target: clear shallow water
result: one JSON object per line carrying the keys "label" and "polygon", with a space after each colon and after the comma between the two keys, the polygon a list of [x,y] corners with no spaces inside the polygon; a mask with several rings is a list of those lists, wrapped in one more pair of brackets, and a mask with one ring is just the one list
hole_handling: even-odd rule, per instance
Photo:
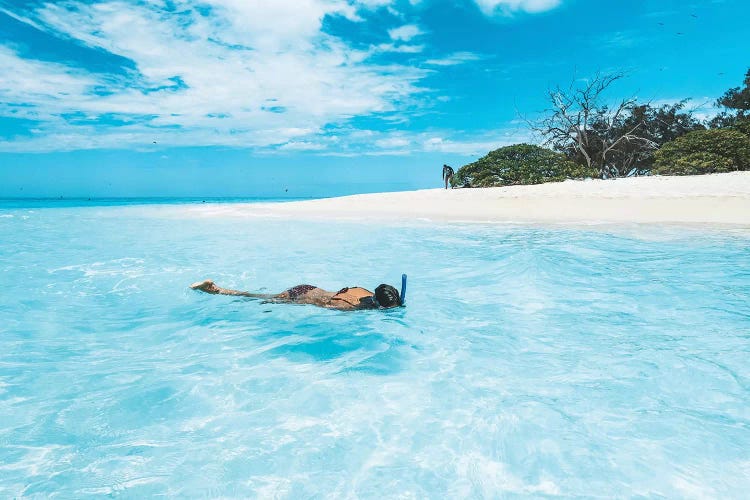
{"label": "clear shallow water", "polygon": [[[621,233],[500,226],[404,226],[207,217],[199,208],[164,206],[0,209],[0,497],[57,495],[68,499],[109,494],[135,498],[157,495],[200,497],[359,497],[472,498],[562,496],[745,497],[750,480],[750,238],[740,233],[633,227]],[[274,291],[303,282],[330,288],[398,281],[402,272],[410,274],[408,307],[397,311],[344,313],[305,306],[274,305],[196,293],[186,286],[208,276],[227,287]]]}

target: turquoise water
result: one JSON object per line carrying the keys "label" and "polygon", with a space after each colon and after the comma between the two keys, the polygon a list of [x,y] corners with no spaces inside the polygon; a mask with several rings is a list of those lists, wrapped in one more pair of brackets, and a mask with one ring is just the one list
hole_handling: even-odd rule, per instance
{"label": "turquoise water", "polygon": [[249,203],[266,202],[278,202],[306,200],[311,198],[292,197],[282,198],[238,198],[234,197],[224,198],[174,198],[170,197],[158,198],[140,198],[136,197],[126,198],[121,197],[107,198],[82,198],[78,197],[68,198],[58,197],[60,198],[0,198],[0,209],[23,208],[57,208],[92,207],[146,205],[177,205],[210,203],[211,204]]}
{"label": "turquoise water", "polygon": [[[492,225],[399,225],[310,222],[215,216],[200,206],[0,208],[0,497],[150,496],[296,498],[387,498],[605,497],[744,498],[750,486],[750,236],[742,232],[632,226],[614,231]],[[408,307],[396,311],[346,313],[305,306],[275,305],[193,292],[186,285],[209,276],[226,287],[273,291],[304,282],[332,289],[352,284],[373,288],[382,281],[397,284],[403,271],[409,274]]]}

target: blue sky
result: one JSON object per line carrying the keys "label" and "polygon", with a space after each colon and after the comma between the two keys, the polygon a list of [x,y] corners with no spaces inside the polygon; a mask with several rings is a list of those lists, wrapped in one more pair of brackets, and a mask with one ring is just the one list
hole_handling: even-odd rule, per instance
{"label": "blue sky", "polygon": [[612,89],[612,97],[631,96],[661,104],[689,98],[699,114],[710,115],[713,100],[730,87],[739,85],[750,63],[749,2],[745,0],[619,0],[282,0],[58,1],[0,0],[0,196],[321,196],[368,191],[438,187],[443,162],[458,167],[499,146],[534,140],[521,118],[532,118],[544,109],[547,88],[589,77],[598,71],[625,71],[629,75]]}

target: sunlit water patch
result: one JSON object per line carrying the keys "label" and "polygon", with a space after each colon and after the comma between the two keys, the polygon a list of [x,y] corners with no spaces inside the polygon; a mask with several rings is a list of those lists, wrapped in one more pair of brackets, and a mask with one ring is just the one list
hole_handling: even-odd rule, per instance
{"label": "sunlit water patch", "polygon": [[[556,495],[587,496],[744,497],[750,488],[750,240],[742,233],[635,227],[620,231],[489,226],[356,224],[217,217],[183,207],[0,208],[0,496],[80,497],[115,494],[138,498],[155,495],[224,497],[479,498]],[[346,313],[305,306],[276,305],[193,292],[186,286],[207,277],[226,287],[275,292],[302,282],[330,288],[397,283],[404,272],[409,274],[408,307],[396,311]]]}

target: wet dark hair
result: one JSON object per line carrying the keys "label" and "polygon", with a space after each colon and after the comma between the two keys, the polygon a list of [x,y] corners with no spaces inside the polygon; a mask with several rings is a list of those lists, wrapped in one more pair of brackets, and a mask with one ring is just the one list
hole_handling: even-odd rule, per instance
{"label": "wet dark hair", "polygon": [[375,296],[381,307],[388,308],[401,306],[400,294],[394,287],[386,284],[380,284],[375,290]]}

